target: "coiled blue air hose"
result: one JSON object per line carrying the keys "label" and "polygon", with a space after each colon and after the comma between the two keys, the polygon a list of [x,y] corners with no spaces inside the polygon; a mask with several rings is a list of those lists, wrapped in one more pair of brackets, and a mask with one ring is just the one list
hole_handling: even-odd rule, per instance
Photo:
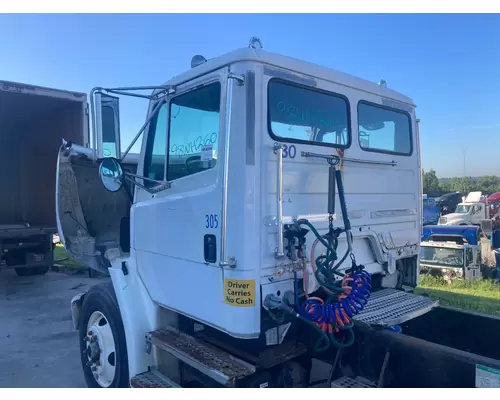
{"label": "coiled blue air hose", "polygon": [[[327,249],[326,255],[320,255],[315,260],[316,267],[315,276],[319,284],[328,290],[330,294],[326,300],[316,297],[308,298],[300,305],[298,297],[298,279],[294,272],[295,298],[298,314],[305,320],[311,323],[323,333],[314,348],[318,352],[326,351],[332,345],[336,347],[349,347],[354,341],[353,323],[351,318],[360,313],[366,304],[371,292],[371,275],[363,270],[363,266],[357,265],[348,243],[348,249],[342,259],[335,265],[337,258],[338,235],[342,232],[346,233],[348,242],[351,228],[348,216],[342,179],[341,172],[335,169],[336,180],[344,224],[344,229],[331,230],[327,235],[321,236],[312,224],[306,219],[298,220],[295,224],[308,226],[316,237]],[[347,275],[337,270],[350,253],[353,265]],[[334,276],[343,277],[342,281],[336,280]],[[325,340],[325,333],[329,340]],[[344,333],[338,337],[339,332]]]}

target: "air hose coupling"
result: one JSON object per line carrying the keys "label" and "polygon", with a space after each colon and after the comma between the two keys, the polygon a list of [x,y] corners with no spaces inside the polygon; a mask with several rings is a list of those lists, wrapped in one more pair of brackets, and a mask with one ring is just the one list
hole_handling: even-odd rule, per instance
{"label": "air hose coupling", "polygon": [[297,313],[295,310],[291,299],[293,299],[293,291],[288,291],[284,293],[282,297],[278,297],[277,295],[273,294],[269,294],[265,297],[264,302],[264,306],[270,309],[280,309],[284,311],[289,314],[297,317]]}

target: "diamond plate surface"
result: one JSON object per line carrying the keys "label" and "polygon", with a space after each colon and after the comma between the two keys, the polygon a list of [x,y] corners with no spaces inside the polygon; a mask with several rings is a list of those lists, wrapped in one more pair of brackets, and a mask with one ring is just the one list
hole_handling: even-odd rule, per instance
{"label": "diamond plate surface", "polygon": [[363,381],[343,376],[339,378],[332,382],[331,387],[334,388],[375,388],[375,385],[370,382],[366,381]]}
{"label": "diamond plate surface", "polygon": [[373,293],[368,300],[367,304],[361,313],[355,316],[354,320],[366,323],[372,325],[387,326],[400,324],[422,315],[430,311],[439,305],[439,301],[433,300],[431,298],[412,294],[404,291],[392,289],[386,289]]}
{"label": "diamond plate surface", "polygon": [[148,339],[152,344],[165,351],[173,355],[180,360],[211,378],[224,385],[233,386],[236,380],[246,377],[255,373],[255,367],[235,357],[224,351],[177,330],[169,327],[152,332],[148,335]]}
{"label": "diamond plate surface", "polygon": [[156,371],[150,371],[137,375],[131,379],[130,384],[131,388],[176,388],[181,387]]}

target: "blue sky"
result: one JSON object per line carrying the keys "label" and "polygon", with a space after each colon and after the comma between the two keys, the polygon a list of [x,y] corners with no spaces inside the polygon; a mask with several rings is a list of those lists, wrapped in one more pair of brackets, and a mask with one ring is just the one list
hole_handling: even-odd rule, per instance
{"label": "blue sky", "polygon": [[[463,175],[465,154],[467,175],[500,174],[500,15],[339,15],[325,14],[320,15],[0,15],[0,79],[87,92],[94,86],[124,86],[162,83],[189,67],[191,57],[195,54],[213,57],[247,44],[251,35],[260,37],[266,49],[324,65],[374,81],[384,78],[390,87],[414,98],[421,123],[421,141],[424,169],[434,168],[441,177]],[[134,101],[122,108],[122,132],[126,140],[134,135],[144,120],[146,103]]]}

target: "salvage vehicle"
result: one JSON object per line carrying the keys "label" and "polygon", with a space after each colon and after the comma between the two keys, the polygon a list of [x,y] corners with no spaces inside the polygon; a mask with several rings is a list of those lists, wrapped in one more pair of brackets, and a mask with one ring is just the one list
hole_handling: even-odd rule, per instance
{"label": "salvage vehicle", "polygon": [[441,216],[446,215],[454,212],[458,204],[462,202],[462,195],[458,192],[448,193],[443,195],[436,200],[436,205],[439,206]]}
{"label": "salvage vehicle", "polygon": [[500,192],[496,192],[488,197],[486,200],[489,214],[485,219],[481,220],[480,224],[482,232],[486,237],[490,238],[492,232],[500,228]]}
{"label": "salvage vehicle", "polygon": [[424,226],[420,252],[420,266],[421,272],[438,272],[449,281],[455,278],[482,280],[481,267],[481,256],[480,229],[476,226]]}
{"label": "salvage vehicle", "polygon": [[486,202],[483,198],[481,190],[475,192],[471,192],[466,196],[465,200],[457,205],[454,212],[440,217],[439,220],[438,225],[475,225],[480,226],[482,220],[486,219],[489,214],[489,210]]}
{"label": "salvage vehicle", "polygon": [[[328,68],[265,51],[259,39],[252,38],[248,47],[208,60],[198,55],[191,60],[191,68],[161,85],[113,88],[97,87],[90,93],[94,146],[91,150],[68,142],[61,145],[58,162],[57,208],[59,232],[68,252],[88,267],[107,269],[112,280],[75,296],[70,303],[83,371],[88,387],[312,387],[320,383],[311,381],[312,360],[317,358],[332,365],[325,385],[331,387],[469,387],[500,386],[500,350],[478,339],[481,332],[498,330],[499,321],[439,306],[439,301],[411,292],[418,285],[420,240],[422,232],[422,176],[418,125],[413,100],[389,88],[386,82],[373,83]],[[143,96],[149,103],[146,120],[123,153],[118,123],[103,124],[103,107],[111,107],[117,121],[121,96]],[[141,135],[142,145],[136,164],[126,155]],[[459,330],[462,337],[442,335]]]}
{"label": "salvage vehicle", "polygon": [[434,204],[425,204],[424,202],[423,207],[423,224],[424,226],[429,225],[437,225],[440,215],[440,207]]}

